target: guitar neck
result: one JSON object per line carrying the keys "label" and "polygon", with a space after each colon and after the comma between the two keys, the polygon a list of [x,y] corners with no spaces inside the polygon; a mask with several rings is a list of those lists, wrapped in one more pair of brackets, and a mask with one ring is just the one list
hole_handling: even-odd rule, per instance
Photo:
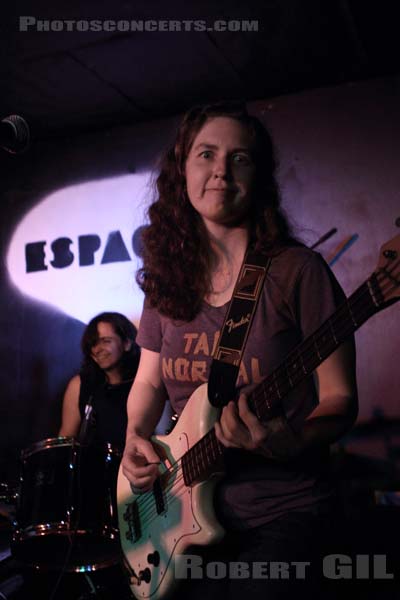
{"label": "guitar neck", "polygon": [[[280,412],[282,399],[292,390],[310,375],[342,343],[366,321],[383,307],[383,300],[375,273],[363,284],[310,336],[298,345],[277,368],[253,390],[248,399],[249,406],[261,421],[266,421]],[[212,469],[224,453],[225,448],[217,439],[213,428],[181,457],[186,486],[205,477]]]}
{"label": "guitar neck", "polygon": [[315,332],[296,347],[270,376],[263,380],[259,386],[254,390],[249,399],[249,405],[261,421],[267,420],[279,412],[283,398],[306,378],[352,334],[366,321],[381,308],[382,301],[378,284],[374,274],[352,294]]}

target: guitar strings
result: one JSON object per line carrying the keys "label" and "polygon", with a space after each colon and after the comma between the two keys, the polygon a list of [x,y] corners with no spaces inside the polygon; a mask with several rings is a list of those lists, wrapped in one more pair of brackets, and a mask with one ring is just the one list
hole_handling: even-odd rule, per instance
{"label": "guitar strings", "polygon": [[[171,484],[170,484],[165,488],[164,492],[167,497],[169,493],[177,484],[182,482],[181,486],[177,489],[175,489],[175,498],[176,496],[176,492],[178,492],[185,487],[188,487],[182,481],[183,477],[183,472],[179,473],[182,469],[181,464],[176,471],[177,475]],[[351,298],[353,301],[352,303],[353,309],[366,293],[370,295],[369,289],[362,286],[358,291],[356,291]],[[346,335],[353,330],[353,326],[349,323],[350,327],[346,326],[343,330],[343,327],[340,332],[337,329],[337,335],[343,335],[343,331]],[[145,513],[142,517],[152,517],[151,513]],[[154,505],[153,498],[146,498],[150,503]],[[383,273],[381,279],[387,279],[386,275]],[[259,396],[256,399],[256,401],[264,399]],[[397,262],[393,267],[392,272],[397,266]],[[369,312],[367,307],[367,312],[361,316],[363,317]],[[207,444],[205,444],[205,450],[207,455]],[[395,285],[391,287],[394,288],[399,284],[395,283]],[[356,301],[353,300],[357,297],[357,292],[358,292],[358,297]],[[149,504],[147,508],[152,508]],[[158,516],[155,512],[153,516]],[[199,440],[199,444],[203,440]],[[151,496],[151,492],[147,493]],[[146,508],[144,505],[143,507],[145,510]],[[141,504],[145,504],[142,501]],[[165,476],[166,473],[162,474]],[[344,306],[343,308],[348,308]],[[172,469],[170,471],[172,474]],[[171,500],[168,501],[171,503]]]}
{"label": "guitar strings", "polygon": [[[162,489],[168,503],[168,494],[176,484],[182,482],[184,487],[188,487],[184,482],[184,477],[182,461],[182,457],[170,465],[172,466],[166,470],[159,478],[159,480],[171,478],[171,477],[175,472],[177,476],[165,485],[161,484]],[[188,463],[188,455],[192,457],[192,465],[186,465],[189,471],[198,466],[195,455],[195,453],[190,453],[191,450],[199,445],[202,441],[207,439],[216,434],[212,428],[201,441],[200,439],[185,455]],[[150,491],[137,497],[139,498],[137,499],[145,497],[147,507],[144,502],[142,500],[141,504],[143,509],[149,508],[151,511],[155,506],[153,495],[154,491]],[[210,444],[205,443],[205,452],[210,449]],[[149,515],[145,513],[146,518]],[[204,471],[206,467],[204,463]],[[222,447],[218,441],[218,444]]]}
{"label": "guitar strings", "polygon": [[[140,521],[144,525],[149,526],[153,520],[159,516],[153,496],[153,491],[148,492],[138,496],[136,500],[138,505]],[[169,507],[175,497],[178,497],[179,492],[187,487],[184,481],[183,470],[181,464],[181,460],[180,459],[174,464],[177,465],[176,472],[177,475],[174,479],[163,492],[166,498],[166,505]],[[179,488],[174,490],[174,496],[170,497],[170,493],[178,483]]]}
{"label": "guitar strings", "polygon": [[[327,332],[331,330],[332,326],[332,319],[329,319],[320,329],[316,331],[314,335],[301,345],[302,353],[308,360],[310,356],[315,356],[315,346],[318,350],[318,342],[320,343],[319,348],[322,352],[321,338],[326,338]],[[367,285],[368,284],[363,284],[350,298],[352,308],[354,311],[366,295],[370,299],[371,293]],[[282,379],[287,385],[288,379],[288,359],[275,372],[274,382],[278,387],[279,383],[282,387]],[[340,337],[346,337],[354,328],[352,323],[346,321],[345,324],[339,323],[340,327],[336,328],[336,334]],[[340,313],[344,314],[348,320],[349,313],[351,316],[350,301],[345,301],[335,314],[337,319]],[[363,301],[363,312],[359,312],[358,315],[363,320],[365,316],[371,316],[369,314],[368,305],[367,307]],[[387,272],[381,271],[376,274],[379,284],[379,280],[387,280],[388,278]],[[297,368],[297,371],[292,371],[292,376],[300,374],[302,380],[304,376],[303,369]],[[397,268],[399,261],[398,261],[391,265],[391,273]],[[297,358],[301,348],[298,347],[292,354],[291,358],[294,354]],[[208,453],[207,451],[210,447],[206,439],[205,447],[206,457]],[[291,389],[284,390],[283,387],[281,396],[286,394]],[[308,374],[310,374],[314,371],[315,367],[313,367]],[[261,391],[265,394],[265,387]],[[394,288],[398,285],[396,281]],[[200,451],[202,440],[200,441]],[[382,287],[380,291],[384,291]],[[210,450],[214,450],[212,446]],[[338,343],[334,345],[340,345]]]}
{"label": "guitar strings", "polygon": [[[171,483],[165,491],[165,494],[167,498],[168,507],[170,508],[173,503],[178,501],[178,500],[182,494],[180,493],[182,490],[186,490],[188,486],[184,483],[183,478],[183,474],[181,468],[177,472],[176,470],[177,475],[173,482]],[[145,512],[141,516],[143,524],[151,524],[152,521],[160,515],[154,509],[154,501],[150,498],[146,499],[151,502],[153,506],[153,511],[151,506],[147,502],[147,513],[145,509]],[[170,499],[169,492],[173,490],[174,494]],[[140,497],[140,504],[144,504],[142,502]]]}
{"label": "guitar strings", "polygon": [[[187,486],[184,480],[183,466],[181,457],[166,470],[158,479],[171,478],[171,475],[175,474],[176,476],[166,485],[161,487],[166,498],[166,503],[170,505],[171,501],[169,498],[169,494],[176,485],[180,485],[177,490],[175,488],[172,500],[176,497],[178,492],[190,486]],[[153,496],[154,492],[150,491],[137,497],[138,505],[143,511],[142,519],[151,522],[154,518],[158,517],[158,514]],[[207,438],[210,433],[214,433],[214,431],[210,430],[203,439]],[[198,445],[198,441],[192,448]],[[186,452],[184,456],[185,456],[189,453]]]}
{"label": "guitar strings", "polygon": [[[330,329],[332,324],[331,318],[327,320],[315,334],[308,339],[290,353],[285,361],[275,370],[272,382],[270,377],[265,380],[261,386],[261,389],[257,389],[252,393],[253,399],[261,394],[265,395],[266,387],[274,385],[277,387],[284,382],[288,388],[289,380],[300,374],[300,379],[303,379],[304,373],[304,362],[315,356],[315,348],[317,348],[317,353],[322,350],[322,346],[324,342],[318,348],[318,342],[327,335],[328,331],[331,335]],[[364,283],[350,298],[351,302],[351,306],[355,309],[365,295],[372,296],[369,289]],[[354,328],[350,322],[350,329],[346,324],[336,329],[336,335],[340,337],[346,337]],[[299,362],[299,357],[300,351],[304,361],[300,360],[301,366],[288,375],[288,368],[291,361],[295,364]],[[347,314],[349,310],[346,302],[334,313],[337,319],[341,312]],[[358,313],[362,321],[368,314],[368,306],[367,311],[362,313]],[[278,397],[286,394],[292,386],[281,394],[278,390]],[[392,271],[397,267],[398,263],[394,263]],[[381,279],[388,278],[383,273]],[[393,289],[400,283],[395,283]],[[315,369],[312,367],[309,374]],[[335,345],[340,346],[341,341]]]}
{"label": "guitar strings", "polygon": [[[164,473],[160,475],[159,480],[166,479],[170,479],[170,481],[166,484],[161,483],[162,490],[166,498],[166,502],[170,504],[169,494],[174,487],[178,484],[181,484],[177,491],[179,491],[188,487],[184,481],[184,475],[182,461],[183,456],[167,469]],[[143,512],[143,517],[147,519],[158,516],[153,496],[154,492],[150,491],[137,497]],[[213,428],[208,433],[191,448],[191,450],[199,445],[202,441],[211,437],[209,436],[215,435]],[[186,465],[189,471],[198,466],[196,460],[190,465]],[[195,459],[195,453],[190,454],[186,451],[185,456],[188,463],[188,455]],[[206,443],[205,448],[206,455],[210,445]],[[222,452],[222,445],[218,442],[219,447],[221,448],[220,455]],[[203,468],[206,468],[205,463]],[[175,477],[170,477],[175,474]],[[177,490],[174,490],[175,495]]]}
{"label": "guitar strings", "polygon": [[[170,465],[170,466],[158,479],[170,478],[172,474],[176,475],[163,489],[168,506],[181,495],[180,492],[188,487],[184,481],[182,457]],[[159,516],[157,510],[154,510],[155,505],[152,491],[137,497],[138,507],[143,510],[142,522],[147,524]],[[328,320],[313,336],[312,335],[302,347],[305,353],[315,355],[316,340],[325,334],[324,330],[330,330],[331,325]],[[210,432],[195,444],[184,456],[191,454],[198,470],[194,449],[203,443],[206,456],[208,456],[208,450],[214,450],[212,436],[208,435],[215,432],[211,429]],[[357,289],[349,299],[353,310],[365,296],[371,297],[371,292],[365,282],[358,290]],[[380,291],[386,293],[390,290],[394,289],[400,285],[397,281],[393,284],[391,278],[388,278],[387,272],[382,270],[375,273],[379,284],[379,279],[385,281],[387,285],[380,287]],[[338,328],[335,333],[339,336],[346,336],[354,330],[352,322],[346,322],[345,327]],[[264,394],[266,390],[263,390],[263,396],[258,392],[252,394],[257,406],[265,402]],[[337,316],[343,312],[349,313],[349,307],[347,303],[342,304],[334,315]],[[361,321],[370,312],[369,307],[364,304],[365,309],[356,316],[361,316]],[[291,355],[295,353],[296,349],[289,354],[284,364],[279,367],[275,372],[284,370],[285,363],[289,362]],[[400,260],[391,265],[390,276],[400,263]],[[283,372],[278,375],[287,383],[287,375]],[[169,495],[174,488],[174,495],[170,500]],[[286,391],[281,395],[286,395]],[[291,385],[287,391],[290,391]]]}
{"label": "guitar strings", "polygon": [[[183,456],[166,468],[165,472],[160,475],[158,479],[161,480],[161,487],[165,496],[167,496],[175,484],[184,478],[182,463]],[[197,463],[195,456],[195,452],[191,452],[201,444],[205,440],[209,438],[215,432],[212,428],[203,438],[194,444],[190,450],[185,453],[186,461],[192,463],[192,465],[187,465],[189,471],[196,467]],[[140,495],[139,494],[138,498],[147,500],[148,508],[152,509],[155,505],[153,496],[154,492],[150,491]],[[207,450],[209,450],[211,446],[206,442],[204,449],[207,455]],[[163,479],[171,479],[169,483],[163,485]],[[175,471],[177,475],[173,480],[171,477],[174,473]],[[141,501],[141,505],[145,509],[145,502]],[[178,474],[181,469],[182,473]],[[190,456],[193,459],[190,461]],[[206,468],[205,463],[203,468]],[[192,462],[194,458],[195,462]],[[213,455],[215,455],[214,451]]]}
{"label": "guitar strings", "polygon": [[[370,296],[370,290],[364,286],[360,288],[355,292],[351,298],[353,301],[352,304],[353,308],[356,306],[357,302],[359,303],[363,296],[367,295]],[[165,488],[164,492],[168,497],[168,493],[173,489],[176,484],[181,482],[183,478],[183,470],[181,474],[179,472],[182,468],[180,464],[179,467],[176,471],[177,476],[172,483]],[[350,327],[346,326],[344,329],[342,328],[341,332],[337,331],[337,335],[342,335],[344,331],[347,334],[353,330],[353,327],[350,322]],[[395,288],[399,285],[397,282],[392,286],[389,285],[389,290],[391,286],[393,290]],[[386,273],[382,273],[381,279],[387,279]],[[154,504],[152,497],[146,499],[149,500],[150,504]],[[393,265],[392,271],[397,268],[398,262]],[[260,395],[255,401],[264,400]],[[209,448],[205,443],[205,447],[206,455]],[[362,315],[362,319],[369,311],[367,306],[367,312]],[[181,488],[184,487],[188,487],[183,482]],[[199,440],[199,442],[194,446],[193,446],[191,450],[200,442],[203,440]],[[354,300],[357,296],[358,291],[358,298],[354,303]],[[341,308],[347,308],[344,304]],[[146,517],[150,516],[149,514],[145,515]],[[151,496],[151,492],[147,493]],[[173,466],[170,471],[172,472]],[[148,508],[152,508],[149,505]],[[179,491],[178,489],[174,492]],[[204,440],[207,436],[205,438],[201,438]],[[167,473],[162,474],[166,475]]]}

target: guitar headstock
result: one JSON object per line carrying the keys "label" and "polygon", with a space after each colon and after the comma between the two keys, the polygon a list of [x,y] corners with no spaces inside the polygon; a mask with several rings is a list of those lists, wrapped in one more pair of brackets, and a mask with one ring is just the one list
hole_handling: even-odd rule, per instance
{"label": "guitar headstock", "polygon": [[374,273],[375,278],[375,282],[379,287],[379,299],[383,306],[392,303],[400,298],[400,235],[398,235],[383,245],[380,250],[378,265]]}

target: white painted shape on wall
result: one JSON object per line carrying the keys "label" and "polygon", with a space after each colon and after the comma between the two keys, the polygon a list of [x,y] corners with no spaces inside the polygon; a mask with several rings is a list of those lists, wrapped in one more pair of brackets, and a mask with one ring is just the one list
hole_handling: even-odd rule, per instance
{"label": "white painted shape on wall", "polygon": [[[147,201],[150,194],[150,177],[147,173],[127,175],[73,185],[50,194],[28,212],[19,223],[12,237],[7,256],[7,268],[12,282],[24,294],[51,305],[85,323],[98,313],[107,310],[118,311],[137,323],[142,309],[143,295],[135,281],[135,274],[140,262],[132,247],[132,235],[144,223]],[[130,260],[112,262],[101,264],[110,232],[120,232]],[[78,237],[91,234],[100,237],[100,247],[94,254],[94,264],[85,266],[79,265],[79,252]],[[51,265],[55,255],[50,245],[59,238],[69,238],[72,242],[69,248],[74,257],[70,265],[57,268]],[[27,273],[26,245],[45,241],[42,269]]]}

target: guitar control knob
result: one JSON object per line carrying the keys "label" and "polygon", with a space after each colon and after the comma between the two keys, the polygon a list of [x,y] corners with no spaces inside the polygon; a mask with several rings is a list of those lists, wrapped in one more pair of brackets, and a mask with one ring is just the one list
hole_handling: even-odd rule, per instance
{"label": "guitar control knob", "polygon": [[148,554],[147,558],[147,562],[150,564],[154,565],[155,567],[159,566],[160,562],[160,556],[158,552],[159,551],[156,551],[153,553]]}
{"label": "guitar control knob", "polygon": [[151,579],[151,572],[149,568],[145,568],[144,570],[139,572],[139,579],[145,581],[146,583],[150,583]]}

